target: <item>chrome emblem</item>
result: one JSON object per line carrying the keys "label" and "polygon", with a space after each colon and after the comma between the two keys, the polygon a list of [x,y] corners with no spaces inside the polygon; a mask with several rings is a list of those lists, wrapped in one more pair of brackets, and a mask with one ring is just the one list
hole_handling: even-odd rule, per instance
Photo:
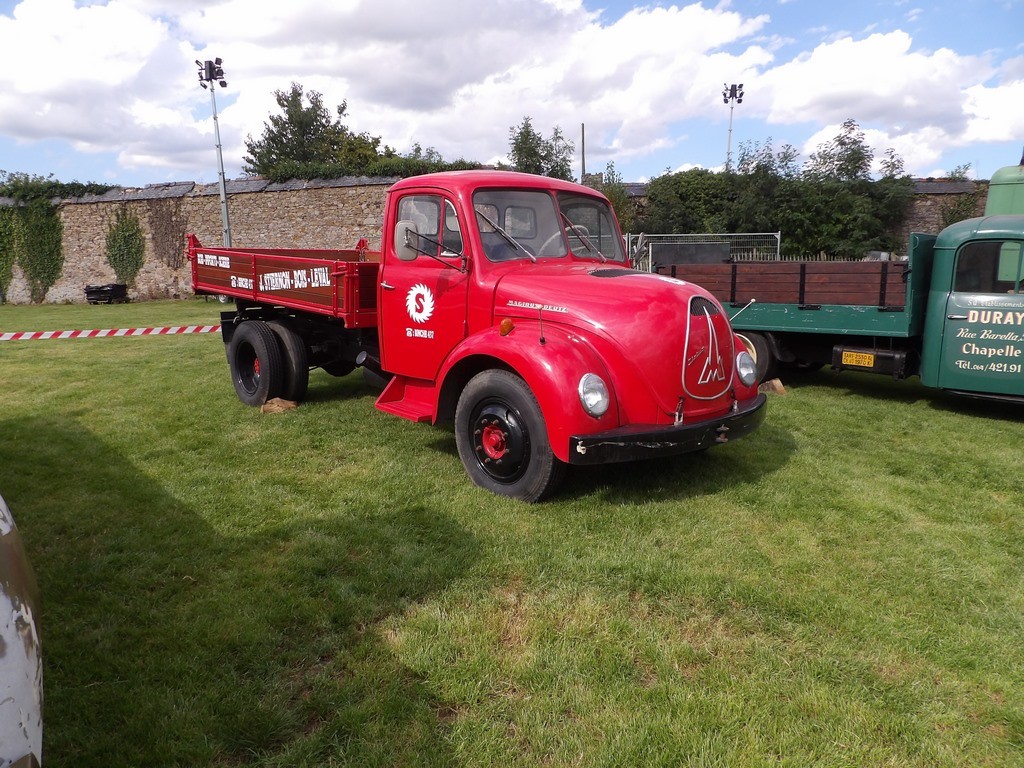
{"label": "chrome emblem", "polygon": [[698,380],[699,384],[704,385],[719,381],[723,382],[726,380],[724,362],[720,354],[718,338],[710,315],[705,308],[704,315],[707,322],[710,343],[701,374]]}
{"label": "chrome emblem", "polygon": [[720,332],[728,333],[729,326],[714,304],[698,295],[690,300],[682,363],[682,384],[684,394],[689,398],[706,401],[715,399],[726,393],[730,386],[731,369],[728,358],[731,347],[728,337],[721,337]]}

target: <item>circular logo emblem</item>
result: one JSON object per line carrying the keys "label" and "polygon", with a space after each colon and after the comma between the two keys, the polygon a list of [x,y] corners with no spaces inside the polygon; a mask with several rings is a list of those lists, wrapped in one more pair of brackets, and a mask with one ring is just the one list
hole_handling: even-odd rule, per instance
{"label": "circular logo emblem", "polygon": [[434,299],[432,293],[426,285],[421,283],[413,286],[409,291],[406,298],[406,305],[407,311],[411,319],[417,323],[424,323],[432,316],[434,309]]}

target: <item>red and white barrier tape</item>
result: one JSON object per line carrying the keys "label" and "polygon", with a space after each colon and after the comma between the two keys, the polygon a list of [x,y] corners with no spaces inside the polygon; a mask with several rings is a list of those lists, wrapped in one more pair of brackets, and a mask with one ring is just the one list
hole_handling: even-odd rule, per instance
{"label": "red and white barrier tape", "polygon": [[185,326],[114,329],[50,331],[36,332],[12,332],[0,333],[0,341],[10,341],[54,339],[89,338],[112,337],[133,337],[138,336],[207,333],[220,332],[221,325]]}

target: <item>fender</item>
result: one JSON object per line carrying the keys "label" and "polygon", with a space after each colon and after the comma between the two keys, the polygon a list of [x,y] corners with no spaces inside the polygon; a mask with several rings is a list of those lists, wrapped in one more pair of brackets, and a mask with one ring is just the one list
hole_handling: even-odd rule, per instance
{"label": "fender", "polygon": [[[552,451],[562,461],[569,461],[569,436],[601,432],[619,426],[618,396],[604,360],[587,340],[571,329],[548,323],[541,324],[531,320],[517,320],[513,331],[503,337],[497,325],[466,338],[450,355],[443,366],[438,379],[442,384],[438,391],[446,390],[450,377],[460,378],[467,362],[476,359],[496,360],[522,377],[537,399],[544,418]],[[577,389],[580,380],[585,373],[597,373],[604,381],[609,391],[610,405],[608,411],[599,418],[586,414],[580,402]],[[480,366],[473,366],[475,374]]]}

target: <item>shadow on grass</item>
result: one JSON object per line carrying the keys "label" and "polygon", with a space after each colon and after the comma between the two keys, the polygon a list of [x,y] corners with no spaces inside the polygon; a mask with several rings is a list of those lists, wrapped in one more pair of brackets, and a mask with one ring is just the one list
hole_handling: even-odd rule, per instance
{"label": "shadow on grass", "polygon": [[933,397],[937,393],[923,386],[918,379],[896,380],[889,376],[851,371],[837,372],[827,368],[815,371],[787,370],[782,372],[779,378],[787,389],[798,390],[805,387],[823,387],[833,391],[836,395],[859,396],[884,399],[909,404]]}
{"label": "shadow on grass", "polygon": [[757,431],[735,443],[714,447],[706,451],[677,456],[591,467],[572,467],[560,496],[562,498],[581,498],[599,492],[603,500],[615,504],[641,503],[649,501],[675,501],[713,494],[740,484],[753,484],[784,466],[795,449],[796,443],[786,430],[766,421]]}
{"label": "shadow on grass", "polygon": [[310,373],[309,388],[306,400],[317,402],[343,398],[370,398],[371,405],[380,396],[389,381],[363,368],[356,368],[353,372],[339,377],[333,376],[319,369],[313,369]]}
{"label": "shadow on grass", "polygon": [[[770,417],[757,431],[734,444],[714,447],[706,452],[679,456],[590,467],[571,467],[564,485],[554,499],[565,500],[589,496],[601,487],[604,498],[613,503],[643,502],[650,500],[675,500],[714,493],[737,483],[751,483],[783,466],[795,449],[795,442],[785,430],[771,424]],[[310,401],[317,402],[340,398],[378,397],[380,390],[368,384],[358,371],[336,380],[324,374],[311,378]],[[434,427],[436,434],[427,444],[428,449],[459,460],[452,425]],[[374,407],[368,399],[367,407]]]}
{"label": "shadow on grass", "polygon": [[826,368],[818,371],[785,371],[781,377],[784,385],[795,390],[809,386],[827,387],[840,394],[879,398],[906,404],[923,402],[935,410],[1001,420],[1024,420],[1024,402],[997,401],[952,394],[945,391],[924,386],[917,377],[900,381],[884,375],[850,371],[836,372]]}
{"label": "shadow on grass", "polygon": [[260,500],[239,504],[226,477],[222,495],[201,489],[184,500],[171,495],[119,453],[72,424],[47,418],[0,421],[0,482],[19,519],[41,587],[46,699],[44,722],[45,757],[47,766],[132,766],[233,764],[316,765],[331,762],[355,765],[444,764],[454,762],[445,736],[448,711],[392,653],[388,640],[388,620],[457,579],[478,558],[478,542],[451,519],[422,507],[325,510],[314,518],[295,519],[275,514],[276,525],[260,525]]}
{"label": "shadow on grass", "polygon": [[[756,432],[731,445],[717,446],[705,452],[670,457],[594,466],[574,466],[569,468],[564,484],[551,500],[563,501],[588,497],[599,491],[604,500],[617,504],[653,501],[677,500],[714,493],[738,483],[752,483],[782,467],[795,449],[796,443],[784,429],[765,422]],[[454,434],[439,427],[438,436],[427,444],[430,450],[459,459]]]}

